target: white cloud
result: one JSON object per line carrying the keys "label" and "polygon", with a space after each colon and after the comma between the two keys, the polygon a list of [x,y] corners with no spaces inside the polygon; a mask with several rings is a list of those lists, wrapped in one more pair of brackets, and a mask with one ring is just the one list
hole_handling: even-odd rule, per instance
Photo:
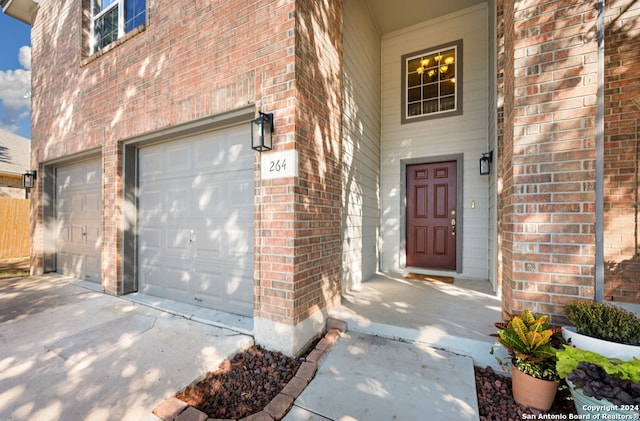
{"label": "white cloud", "polygon": [[31,70],[31,47],[27,46],[22,46],[19,50],[19,56],[18,56],[20,64],[27,70]]}
{"label": "white cloud", "polygon": [[4,112],[0,114],[0,127],[9,128],[16,127],[16,123],[19,119],[29,115],[31,108],[31,101],[30,97],[31,87],[31,48],[27,46],[22,46],[19,51],[18,59],[23,68],[12,70],[0,71],[0,100],[3,106],[2,108]]}

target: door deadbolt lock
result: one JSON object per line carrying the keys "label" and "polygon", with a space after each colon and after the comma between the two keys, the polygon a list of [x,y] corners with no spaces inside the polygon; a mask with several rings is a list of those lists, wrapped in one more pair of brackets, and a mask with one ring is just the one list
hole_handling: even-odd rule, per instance
{"label": "door deadbolt lock", "polygon": [[456,219],[455,214],[456,216],[456,210],[454,209],[453,208],[450,212],[452,217],[451,222],[450,220],[452,230],[451,231],[452,236],[455,236],[456,234]]}

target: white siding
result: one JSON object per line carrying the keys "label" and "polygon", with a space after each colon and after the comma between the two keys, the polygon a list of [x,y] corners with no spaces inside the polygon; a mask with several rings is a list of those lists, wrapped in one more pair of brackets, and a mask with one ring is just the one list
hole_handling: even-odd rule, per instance
{"label": "white siding", "polygon": [[489,203],[489,250],[488,262],[489,278],[495,291],[498,290],[497,279],[497,262],[498,258],[497,249],[497,196],[496,187],[498,156],[497,137],[497,97],[496,84],[497,66],[496,59],[497,55],[496,48],[496,29],[495,0],[489,0],[489,8],[490,12],[488,19],[490,29],[488,38],[489,50],[489,72],[488,76],[489,90],[489,118],[488,122],[489,126],[489,149],[494,152],[492,167],[492,171],[490,180]]}
{"label": "white siding", "polygon": [[377,270],[377,247],[379,212],[380,116],[380,37],[364,0],[351,0],[344,3],[344,58],[343,171],[343,287],[348,289],[372,276]]}
{"label": "white siding", "polygon": [[[402,247],[404,234],[400,232],[404,211],[401,175],[401,160],[463,154],[463,181],[459,184],[463,190],[462,273],[457,276],[488,279],[489,231],[489,177],[479,175],[479,159],[482,153],[488,151],[488,109],[490,102],[488,83],[489,56],[488,39],[488,7],[484,4],[385,35],[382,41],[382,97],[381,226],[381,270],[402,271],[404,251]],[[401,55],[452,42],[463,39],[463,114],[461,115],[405,124],[401,124]]]}

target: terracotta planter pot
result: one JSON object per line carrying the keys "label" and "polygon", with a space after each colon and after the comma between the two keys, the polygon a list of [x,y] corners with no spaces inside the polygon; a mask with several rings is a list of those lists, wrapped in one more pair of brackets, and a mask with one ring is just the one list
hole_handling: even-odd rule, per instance
{"label": "terracotta planter pot", "polygon": [[608,358],[618,358],[627,361],[632,361],[633,357],[640,358],[640,346],[637,346],[612,342],[577,333],[574,327],[568,326],[563,326],[562,331],[562,335],[565,340],[569,340],[570,344],[578,348],[595,352]]}
{"label": "terracotta planter pot", "polygon": [[538,379],[522,372],[516,368],[512,366],[512,392],[515,401],[519,404],[545,411],[552,407],[558,387],[558,382]]}

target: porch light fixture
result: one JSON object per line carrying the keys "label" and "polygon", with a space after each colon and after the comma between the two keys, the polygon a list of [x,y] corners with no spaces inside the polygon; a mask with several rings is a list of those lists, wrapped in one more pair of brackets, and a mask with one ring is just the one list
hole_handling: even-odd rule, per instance
{"label": "porch light fixture", "polygon": [[35,181],[37,178],[37,171],[35,170],[30,170],[32,171],[28,171],[22,175],[22,182],[23,188],[30,189],[34,187],[35,185]]}
{"label": "porch light fixture", "polygon": [[260,152],[265,151],[272,150],[273,146],[273,113],[264,113],[260,112],[258,118],[252,120],[251,125],[252,149]]}
{"label": "porch light fixture", "polygon": [[479,162],[480,171],[480,175],[489,175],[491,171],[491,165],[492,161],[493,151],[489,151],[491,152],[483,153],[482,155]]}

